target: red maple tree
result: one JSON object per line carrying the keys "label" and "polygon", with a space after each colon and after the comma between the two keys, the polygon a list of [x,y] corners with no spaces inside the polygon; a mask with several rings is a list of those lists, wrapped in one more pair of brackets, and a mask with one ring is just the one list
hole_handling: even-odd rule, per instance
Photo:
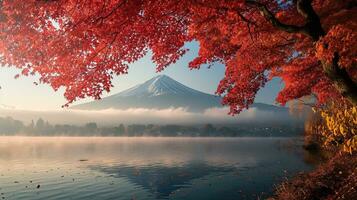
{"label": "red maple tree", "polygon": [[357,13],[356,0],[176,0],[1,0],[0,5],[0,52],[2,65],[22,68],[22,75],[40,74],[40,82],[50,84],[55,90],[65,87],[65,95],[69,104],[79,98],[92,97],[99,99],[103,91],[109,91],[112,86],[111,81],[114,75],[127,73],[128,65],[136,61],[152,50],[152,59],[157,65],[158,72],[175,62],[187,51],[184,47],[185,42],[198,41],[200,45],[199,54],[189,65],[190,68],[198,68],[202,65],[221,61],[226,67],[225,76],[218,86],[217,93],[224,96],[223,103],[230,105],[232,114],[239,112],[253,103],[257,91],[273,77],[281,77],[286,85],[277,97],[277,101],[283,104],[290,100],[313,94],[317,97],[318,102],[322,103],[331,98],[346,98],[356,106],[357,98],[356,41]]}

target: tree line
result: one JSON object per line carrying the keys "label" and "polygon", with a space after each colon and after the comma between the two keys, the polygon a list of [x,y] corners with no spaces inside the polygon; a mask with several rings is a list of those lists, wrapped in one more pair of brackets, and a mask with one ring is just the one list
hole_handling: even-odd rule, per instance
{"label": "tree line", "polygon": [[57,124],[52,124],[40,118],[35,121],[33,120],[27,125],[21,121],[8,117],[0,118],[0,135],[12,136],[13,135],[36,136],[156,136],[179,137],[227,137],[256,136],[262,137],[267,136],[296,136],[303,132],[303,126],[278,125],[254,124],[219,125],[207,124],[187,125],[165,124],[167,125],[149,124],[131,124],[127,125],[121,124],[110,126],[99,126],[94,122],[90,122],[83,125]]}

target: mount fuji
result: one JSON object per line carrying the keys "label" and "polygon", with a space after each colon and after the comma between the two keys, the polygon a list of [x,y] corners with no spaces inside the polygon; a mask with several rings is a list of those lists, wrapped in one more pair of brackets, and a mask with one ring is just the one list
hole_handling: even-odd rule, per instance
{"label": "mount fuji", "polygon": [[[109,96],[97,101],[81,104],[71,107],[72,109],[87,110],[102,110],[111,108],[116,109],[142,108],[153,109],[182,108],[184,108],[191,112],[202,112],[207,109],[212,108],[222,107],[221,102],[221,97],[205,93],[188,87],[182,84],[166,75],[159,75],[143,83],[119,93]],[[251,107],[266,111],[281,112],[287,112],[287,108],[283,107],[279,107],[271,105],[259,103],[255,103]]]}

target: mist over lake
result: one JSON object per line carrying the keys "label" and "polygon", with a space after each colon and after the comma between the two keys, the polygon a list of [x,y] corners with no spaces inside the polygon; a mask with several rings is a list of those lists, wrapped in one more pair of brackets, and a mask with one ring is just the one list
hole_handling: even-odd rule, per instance
{"label": "mist over lake", "polygon": [[166,76],[161,75],[121,92],[99,100],[62,109],[42,110],[34,108],[25,110],[2,106],[0,110],[0,198],[20,200],[59,200],[64,199],[87,200],[152,200],[175,199],[180,200],[217,199],[224,200],[241,199],[253,200],[266,198],[272,195],[276,185],[300,172],[312,170],[314,161],[302,147],[303,122],[307,113],[298,114],[290,112],[289,108],[261,103],[254,103],[250,108],[235,116],[228,115],[229,108],[221,105],[221,97],[194,90]]}
{"label": "mist over lake", "polygon": [[275,185],[285,178],[291,176],[300,171],[308,171],[313,167],[306,159],[307,154],[301,149],[301,138],[214,138],[108,138],[89,137],[73,138],[59,137],[55,138],[41,137],[0,137],[0,187],[1,197],[8,199],[28,200],[51,199],[106,199],[150,199],[154,200],[165,199],[252,199],[263,198],[271,195]]}
{"label": "mist over lake", "polygon": [[306,112],[294,113],[290,111],[288,107],[263,103],[255,103],[248,109],[235,116],[227,115],[230,111],[229,107],[222,105],[222,97],[205,93],[191,88],[165,75],[158,75],[142,83],[121,92],[111,95],[100,100],[93,101],[86,103],[74,105],[64,109],[41,110],[36,108],[24,110],[4,106],[0,107],[0,116],[4,117],[8,116],[29,123],[33,120],[41,118],[53,124],[84,124],[90,122],[95,122],[100,125],[114,125],[122,123],[127,124],[205,124],[209,123],[216,124],[235,124],[240,123],[259,124],[263,123],[268,124],[301,124],[306,117]]}
{"label": "mist over lake", "polygon": [[196,0],[192,1],[156,0],[0,0],[0,200],[268,200],[357,200],[357,0]]}

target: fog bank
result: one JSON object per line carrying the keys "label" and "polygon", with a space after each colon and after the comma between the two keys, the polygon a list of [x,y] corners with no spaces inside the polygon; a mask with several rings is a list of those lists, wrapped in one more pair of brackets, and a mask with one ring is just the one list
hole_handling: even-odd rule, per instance
{"label": "fog bank", "polygon": [[295,117],[286,112],[263,111],[256,108],[251,108],[235,116],[228,115],[229,109],[227,108],[214,108],[208,109],[201,113],[197,113],[189,112],[184,108],[154,109],[137,108],[121,110],[122,109],[111,109],[95,111],[65,109],[53,110],[23,110],[2,108],[0,111],[0,116],[3,117],[9,116],[15,119],[28,123],[39,118],[41,118],[53,124],[70,124],[77,125],[84,124],[88,122],[95,122],[99,125],[116,125],[120,123],[127,124],[203,124],[207,123],[218,124],[245,123],[263,123],[286,122],[299,120]]}

